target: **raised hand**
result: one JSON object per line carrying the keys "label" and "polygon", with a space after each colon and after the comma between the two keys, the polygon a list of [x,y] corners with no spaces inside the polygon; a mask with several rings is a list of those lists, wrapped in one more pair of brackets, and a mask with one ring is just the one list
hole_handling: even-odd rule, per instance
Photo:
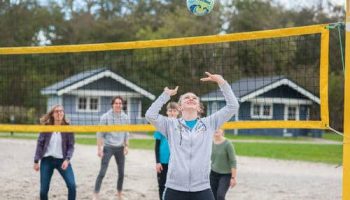
{"label": "raised hand", "polygon": [[170,96],[176,95],[178,90],[179,86],[175,86],[177,87],[174,89],[170,89],[167,87],[164,88],[164,92],[168,94]]}
{"label": "raised hand", "polygon": [[212,74],[208,72],[205,72],[205,74],[209,77],[202,78],[199,80],[204,81],[209,81],[218,83],[220,85],[224,83],[225,81],[221,75],[216,74]]}

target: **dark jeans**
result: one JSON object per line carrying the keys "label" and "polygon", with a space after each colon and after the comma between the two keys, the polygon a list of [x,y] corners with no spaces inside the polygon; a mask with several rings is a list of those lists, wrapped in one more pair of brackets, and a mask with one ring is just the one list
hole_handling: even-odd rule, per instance
{"label": "dark jeans", "polygon": [[163,195],[163,200],[214,200],[214,197],[212,192],[211,189],[207,189],[202,191],[194,192],[189,192],[179,191],[168,188],[166,188]]}
{"label": "dark jeans", "polygon": [[168,164],[161,164],[163,168],[164,169],[160,172],[162,173],[157,173],[157,177],[159,189],[159,199],[162,200],[162,197],[165,187],[166,180],[167,176],[168,168]]}
{"label": "dark jeans", "polygon": [[76,187],[74,175],[73,170],[71,164],[69,164],[66,170],[61,169],[61,166],[64,160],[62,159],[58,159],[51,157],[45,157],[41,160],[40,169],[40,199],[43,200],[47,200],[48,198],[48,192],[50,188],[50,184],[54,169],[58,170],[58,171],[63,178],[65,182],[68,189],[68,200],[75,200],[76,198]]}
{"label": "dark jeans", "polygon": [[213,171],[211,171],[210,176],[210,183],[213,194],[214,194],[215,200],[225,200],[225,197],[230,185],[231,178],[231,174],[220,174]]}
{"label": "dark jeans", "polygon": [[122,191],[124,176],[125,158],[124,151],[124,147],[117,147],[105,146],[103,150],[104,155],[103,156],[101,160],[101,167],[95,183],[95,190],[94,188],[95,193],[99,193],[101,187],[102,181],[106,173],[111,157],[114,155],[115,160],[117,165],[118,171],[117,189],[118,191]]}

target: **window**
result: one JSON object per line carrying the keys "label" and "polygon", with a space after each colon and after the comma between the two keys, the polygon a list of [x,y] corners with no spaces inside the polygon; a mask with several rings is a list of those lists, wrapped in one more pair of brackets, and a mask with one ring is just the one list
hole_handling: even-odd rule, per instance
{"label": "window", "polygon": [[80,99],[79,97],[78,104],[78,110],[86,110],[87,106],[87,98],[83,97],[81,97]]}
{"label": "window", "polygon": [[260,116],[260,105],[258,104],[254,104],[253,107],[253,115],[258,116]]}
{"label": "window", "polygon": [[266,104],[252,103],[251,110],[251,118],[260,119],[272,119],[272,105],[270,104]]}
{"label": "window", "polygon": [[263,116],[270,116],[271,114],[271,106],[269,105],[263,105]]}
{"label": "window", "polygon": [[96,98],[90,98],[90,103],[89,107],[90,105],[90,110],[98,110],[98,99]]}
{"label": "window", "polygon": [[297,107],[295,106],[288,106],[288,116],[287,120],[296,120],[297,118]]}
{"label": "window", "polygon": [[77,106],[77,111],[82,112],[98,112],[99,110],[99,98],[97,97],[78,97]]}

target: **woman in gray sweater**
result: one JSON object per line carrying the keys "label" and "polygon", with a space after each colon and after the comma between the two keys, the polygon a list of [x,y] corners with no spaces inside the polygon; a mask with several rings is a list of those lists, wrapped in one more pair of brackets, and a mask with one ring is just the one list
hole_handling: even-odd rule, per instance
{"label": "woman in gray sweater", "polygon": [[217,83],[223,93],[226,102],[226,106],[209,116],[204,118],[200,118],[199,114],[201,110],[199,98],[193,93],[189,92],[182,95],[179,100],[179,109],[181,113],[181,118],[177,119],[170,118],[160,115],[159,112],[164,104],[171,99],[169,98],[177,93],[178,87],[174,89],[165,88],[164,91],[146,112],[146,119],[152,123],[168,140],[170,148],[170,158],[166,184],[166,188],[163,194],[163,200],[176,200],[180,199],[193,200],[215,200],[210,187],[209,175],[210,171],[210,161],[212,146],[214,132],[226,122],[231,119],[233,115],[237,113],[239,106],[238,102],[229,85],[222,77],[221,75],[206,73],[208,77],[200,79],[203,81],[209,81]]}

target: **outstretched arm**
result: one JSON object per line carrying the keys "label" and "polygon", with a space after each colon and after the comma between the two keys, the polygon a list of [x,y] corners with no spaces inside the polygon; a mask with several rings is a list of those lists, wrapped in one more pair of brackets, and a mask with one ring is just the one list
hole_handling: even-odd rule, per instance
{"label": "outstretched arm", "polygon": [[160,162],[160,144],[161,140],[157,139],[156,140],[155,145],[155,149],[156,165],[156,169],[157,173],[161,173],[162,169],[163,170],[162,166]]}
{"label": "outstretched arm", "polygon": [[207,118],[210,124],[213,126],[214,130],[218,129],[223,123],[229,120],[235,113],[236,115],[239,107],[239,104],[229,84],[225,81],[221,75],[216,74],[212,74],[208,72],[205,73],[209,77],[203,78],[202,77],[201,81],[207,81],[216,82],[219,86],[221,90],[222,91],[226,102],[226,106],[221,109],[208,117]]}
{"label": "outstretched arm", "polygon": [[168,87],[164,88],[164,91],[150,107],[147,111],[145,115],[146,119],[157,128],[157,130],[167,137],[168,129],[167,127],[170,120],[166,117],[159,114],[159,112],[164,104],[171,99],[170,98],[170,97],[176,94],[178,89],[178,85],[175,89],[169,89]]}

